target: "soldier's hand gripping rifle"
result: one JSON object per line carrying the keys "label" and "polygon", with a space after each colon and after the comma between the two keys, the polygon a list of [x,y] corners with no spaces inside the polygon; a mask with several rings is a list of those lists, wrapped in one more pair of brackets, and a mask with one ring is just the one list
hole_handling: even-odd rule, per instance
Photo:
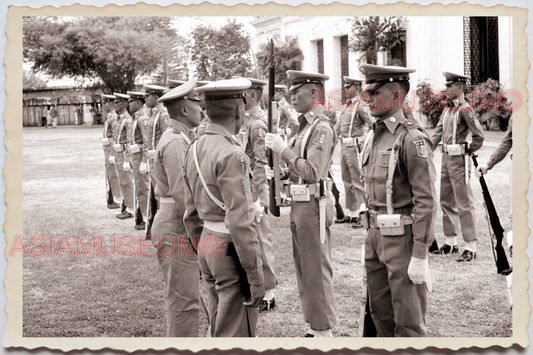
{"label": "soldier's hand gripping rifle", "polygon": [[[274,172],[274,176],[269,183],[269,209],[272,215],[276,217],[280,217],[280,206],[282,202],[281,195],[282,184],[280,178],[279,155],[274,152],[269,148],[267,152],[268,156],[268,165]],[[278,120],[277,103],[274,98],[275,90],[275,74],[274,51],[274,44],[272,38],[269,44],[269,68],[268,91],[268,129],[269,133],[277,134],[278,130]]]}
{"label": "soldier's hand gripping rifle", "polygon": [[[484,197],[484,205],[488,223],[489,221],[489,231],[492,230],[490,238],[493,249],[493,253],[498,271],[498,274],[509,275],[512,271],[512,267],[510,267],[502,243],[504,236],[504,230],[501,225],[499,217],[496,210],[483,175],[482,173],[479,179]],[[477,156],[475,155],[471,155],[475,167],[478,168]],[[494,244],[494,239],[496,239],[496,244]]]}

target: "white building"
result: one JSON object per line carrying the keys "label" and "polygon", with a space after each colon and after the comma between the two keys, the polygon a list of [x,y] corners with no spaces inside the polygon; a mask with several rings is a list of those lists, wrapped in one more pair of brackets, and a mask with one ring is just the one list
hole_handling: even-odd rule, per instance
{"label": "white building", "polygon": [[[406,17],[406,41],[394,52],[392,57],[401,60],[403,65],[418,70],[411,77],[411,87],[410,98],[414,97],[414,91],[419,80],[429,79],[433,88],[437,90],[444,88],[445,77],[441,73],[448,71],[472,76],[471,84],[478,84],[490,78],[499,80],[505,89],[512,89],[512,17],[461,17]],[[252,24],[256,28],[257,44],[261,45],[276,34],[283,37],[287,35],[299,37],[299,45],[305,57],[300,64],[300,70],[323,73],[331,76],[326,83],[326,92],[342,88],[343,76],[361,77],[358,68],[358,55],[348,51],[348,42],[351,36],[352,22],[353,17],[284,17],[256,17]]]}

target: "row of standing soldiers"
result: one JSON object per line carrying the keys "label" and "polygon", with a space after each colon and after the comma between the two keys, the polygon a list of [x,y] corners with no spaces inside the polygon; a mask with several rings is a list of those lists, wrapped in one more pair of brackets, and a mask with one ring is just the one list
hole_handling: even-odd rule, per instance
{"label": "row of standing soldiers", "polygon": [[[451,181],[447,186],[453,192],[441,190],[441,198],[450,197],[450,208],[444,207],[446,241],[437,253],[453,253],[458,216],[456,203],[461,214],[461,225],[467,246],[460,260],[469,261],[475,258],[476,237],[474,219],[462,216],[473,212],[471,192],[466,181],[469,171],[465,166],[466,155],[480,148],[483,138],[481,127],[472,112],[456,106],[445,111],[433,137],[429,137],[412,116],[402,110],[401,104],[409,91],[409,75],[414,69],[363,64],[360,69],[365,77],[365,85],[355,79],[345,78],[353,93],[335,128],[316,98],[324,95],[324,82],[330,78],[323,74],[289,70],[291,106],[278,97],[280,110],[288,113],[280,134],[268,133],[265,116],[259,105],[266,82],[255,79],[236,78],[200,84],[194,78],[170,90],[146,84],[144,93],[115,94],[112,100],[116,116],[110,113],[104,127],[108,175],[113,169],[118,175],[113,193],[116,205],[123,200],[126,209],[116,217],[129,219],[135,211],[135,199],[141,207],[149,203],[137,191],[148,191],[146,175],[150,174],[159,206],[151,232],[165,279],[167,336],[198,336],[198,311],[200,304],[205,304],[210,326],[208,336],[254,336],[259,307],[265,310],[275,307],[274,290],[277,283],[272,239],[268,222],[268,181],[275,173],[267,166],[266,147],[281,156],[290,204],[290,225],[297,281],[306,329],[305,337],[329,337],[336,321],[334,301],[330,227],[334,220],[332,182],[328,176],[338,138],[342,143],[342,167],[348,213],[347,221],[368,229],[363,258],[368,280],[370,312],[379,336],[425,336],[426,291],[430,287],[428,248],[434,240],[433,230],[436,207],[434,149],[441,139],[444,153],[442,178]],[[459,95],[466,82],[465,76],[445,72],[451,101],[467,106]],[[208,293],[206,305],[199,292],[198,268]],[[358,97],[361,87],[368,97],[368,104],[362,104]],[[472,144],[464,144],[468,129],[472,132]],[[297,122],[290,116],[293,108],[299,115]],[[373,126],[368,135],[364,126]],[[127,112],[128,101],[133,120]],[[450,153],[459,146],[459,154]],[[470,198],[470,206],[461,204]]]}

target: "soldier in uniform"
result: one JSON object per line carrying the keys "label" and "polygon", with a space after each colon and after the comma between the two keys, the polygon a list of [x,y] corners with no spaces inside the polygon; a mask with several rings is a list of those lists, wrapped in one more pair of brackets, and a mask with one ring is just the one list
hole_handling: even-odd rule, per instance
{"label": "soldier in uniform", "polygon": [[[199,283],[199,274],[198,259],[191,242],[195,235],[189,237],[182,221],[185,214],[184,159],[191,141],[189,137],[190,130],[198,125],[200,121],[200,115],[199,98],[195,91],[196,80],[192,79],[185,84],[168,92],[158,100],[167,107],[170,118],[168,130],[164,132],[159,142],[155,156],[154,174],[155,178],[156,194],[160,202],[160,208],[155,217],[152,232],[154,245],[158,251],[158,256],[165,282],[165,311],[167,320],[166,337],[198,337]],[[195,236],[199,236],[198,230]]]}
{"label": "soldier in uniform", "polygon": [[278,133],[287,141],[294,136],[298,129],[297,114],[291,106],[285,99],[285,93],[287,89],[285,85],[275,85],[275,92],[274,99],[278,104],[279,122],[279,126]]}
{"label": "soldier in uniform", "polygon": [[117,218],[121,219],[132,218],[135,206],[134,205],[134,189],[133,176],[130,163],[129,162],[129,153],[126,127],[131,123],[131,117],[127,111],[129,96],[124,94],[114,93],[115,100],[114,103],[114,109],[118,117],[117,123],[113,135],[115,143],[113,146],[114,150],[114,154],[115,168],[119,177],[122,197],[126,208],[125,208],[121,214],[117,215]]}
{"label": "soldier in uniform", "polygon": [[128,138],[130,155],[128,160],[131,164],[133,172],[135,188],[135,197],[137,201],[142,218],[138,218],[140,222],[134,226],[138,230],[144,230],[146,226],[145,222],[147,217],[148,195],[148,186],[149,182],[148,171],[148,155],[147,151],[149,146],[148,141],[148,123],[149,119],[145,114],[143,109],[145,101],[145,93],[129,91],[126,93],[130,96],[129,103],[129,110],[133,117],[132,121],[127,126]]}
{"label": "soldier in uniform", "polygon": [[162,134],[166,131],[169,121],[169,117],[166,109],[162,103],[157,100],[168,90],[164,87],[156,85],[144,85],[146,110],[148,118],[148,125],[147,129],[148,137],[148,145],[149,169],[153,180],[153,168],[155,151]]}
{"label": "soldier in uniform", "polygon": [[115,161],[109,158],[114,155],[113,146],[115,142],[113,138],[113,132],[117,123],[117,116],[113,109],[113,102],[115,98],[113,95],[102,94],[101,96],[103,105],[103,111],[104,129],[102,141],[105,159],[106,175],[113,202],[106,205],[110,209],[116,209],[120,207],[121,198],[120,183],[118,175],[114,165]]}
{"label": "soldier in uniform", "polygon": [[362,64],[359,69],[365,76],[365,85],[363,89],[369,96],[371,113],[376,121],[362,148],[361,161],[367,209],[363,215],[363,222],[368,229],[364,247],[364,261],[366,270],[371,314],[379,337],[422,337],[427,335],[425,320],[427,297],[427,288],[431,288],[429,273],[428,248],[432,241],[435,210],[435,169],[433,161],[433,152],[430,138],[415,120],[406,118],[400,104],[410,89],[409,76],[415,69],[390,66],[386,67],[367,64]]}
{"label": "soldier in uniform", "polygon": [[[204,222],[199,245],[199,263],[203,281],[208,293],[207,305],[210,319],[210,336],[215,337],[254,337],[258,314],[258,307],[265,295],[260,246],[257,236],[255,221],[258,214],[254,206],[250,181],[250,161],[235,135],[243,124],[245,99],[244,92],[251,84],[247,79],[233,79],[214,82],[196,90],[205,92],[207,111],[211,121],[206,128],[206,133],[192,144],[185,158],[186,212],[184,221],[189,236],[195,236],[201,227],[198,217]],[[208,243],[217,247],[214,252],[208,247]]]}
{"label": "soldier in uniform", "polygon": [[245,90],[246,99],[244,123],[240,129],[238,136],[250,160],[250,166],[252,173],[252,197],[257,210],[260,211],[265,211],[263,216],[258,218],[257,223],[257,233],[261,248],[264,280],[264,285],[266,293],[262,304],[259,308],[260,312],[269,310],[275,307],[275,299],[274,290],[277,284],[277,280],[274,268],[275,259],[274,252],[274,244],[272,240],[270,225],[267,217],[269,204],[269,198],[268,185],[265,168],[268,163],[267,161],[266,150],[264,139],[265,135],[268,130],[267,123],[267,114],[259,106],[263,93],[263,89],[267,82],[260,80],[251,78],[247,78],[251,83],[251,87]]}
{"label": "soldier in uniform", "polygon": [[353,228],[358,228],[363,227],[359,221],[359,214],[361,206],[364,202],[364,194],[361,179],[361,174],[357,160],[356,141],[363,142],[369,127],[372,127],[374,120],[371,116],[367,105],[360,99],[362,80],[344,76],[345,91],[347,99],[346,104],[335,127],[335,133],[340,138],[341,146],[341,172],[344,185],[346,210],[344,220],[336,220],[336,223],[351,223]]}
{"label": "soldier in uniform", "polygon": [[289,70],[287,74],[291,81],[290,93],[292,105],[299,114],[299,128],[295,139],[290,146],[277,134],[267,133],[265,140],[267,147],[280,154],[289,167],[291,199],[290,227],[292,233],[294,261],[304,319],[309,325],[306,337],[332,337],[331,329],[337,324],[334,304],[333,277],[331,262],[330,226],[333,222],[333,206],[327,178],[337,140],[331,122],[323,113],[324,109],[320,97],[325,98],[323,82],[329,79],[328,75]]}
{"label": "soldier in uniform", "polygon": [[[434,150],[442,140],[442,149],[443,153],[441,171],[440,202],[443,215],[443,230],[446,237],[445,243],[434,254],[441,254],[458,253],[457,238],[457,230],[460,223],[463,238],[466,243],[465,249],[458,261],[470,261],[476,257],[476,251],[477,233],[475,217],[475,211],[473,194],[469,183],[470,177],[470,155],[482,147],[484,136],[483,129],[475,116],[473,108],[465,101],[464,92],[468,76],[445,72],[446,82],[446,96],[449,101],[448,107],[444,110],[431,139],[432,139]],[[470,132],[473,140],[469,144],[466,139]]]}

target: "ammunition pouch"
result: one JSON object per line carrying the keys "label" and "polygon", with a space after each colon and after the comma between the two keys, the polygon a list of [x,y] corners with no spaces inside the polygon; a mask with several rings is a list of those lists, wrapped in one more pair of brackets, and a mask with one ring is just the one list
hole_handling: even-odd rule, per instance
{"label": "ammunition pouch", "polygon": [[114,148],[115,152],[119,153],[124,151],[124,145],[119,143],[113,145],[113,150]]}
{"label": "ammunition pouch", "polygon": [[442,153],[446,153],[450,156],[456,156],[465,155],[465,144],[447,144],[443,143],[442,146]]}
{"label": "ammunition pouch", "polygon": [[130,153],[137,153],[141,151],[141,149],[139,145],[137,144],[131,144],[130,143],[129,148]]}
{"label": "ammunition pouch", "polygon": [[104,146],[106,146],[110,144],[109,139],[110,138],[101,138],[101,141]]}
{"label": "ammunition pouch", "polygon": [[369,218],[369,228],[379,228],[381,235],[386,236],[400,236],[405,234],[405,225],[411,225],[414,221],[412,215],[400,214],[399,213],[393,214],[382,214],[377,211],[372,210],[365,213]]}

